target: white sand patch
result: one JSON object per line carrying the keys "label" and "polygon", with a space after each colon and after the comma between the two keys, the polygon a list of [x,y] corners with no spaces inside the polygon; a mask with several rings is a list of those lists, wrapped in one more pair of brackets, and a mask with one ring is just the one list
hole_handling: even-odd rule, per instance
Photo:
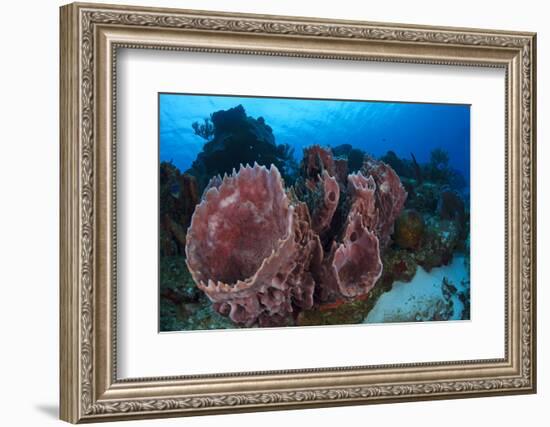
{"label": "white sand patch", "polygon": [[452,306],[452,313],[448,320],[460,320],[464,307],[458,296],[459,292],[463,291],[469,292],[469,277],[465,262],[465,256],[454,256],[452,263],[447,266],[432,269],[428,274],[422,267],[418,267],[412,282],[395,282],[391,290],[381,295],[377,302],[364,321],[366,323],[406,322],[427,320],[434,312],[445,306],[449,307],[449,298],[445,299],[442,284],[444,278],[458,289],[456,293],[451,294]]}

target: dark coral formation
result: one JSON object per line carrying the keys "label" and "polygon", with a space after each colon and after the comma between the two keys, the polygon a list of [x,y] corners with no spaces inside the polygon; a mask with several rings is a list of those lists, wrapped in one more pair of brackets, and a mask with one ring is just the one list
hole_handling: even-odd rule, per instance
{"label": "dark coral formation", "polygon": [[341,172],[348,170],[346,164],[336,165],[331,150],[313,145],[304,151],[300,177],[287,192],[278,169],[274,164],[269,170],[259,165],[242,167],[231,175],[211,180],[201,202],[196,208],[188,234],[186,250],[188,267],[198,287],[208,296],[217,312],[228,316],[235,324],[269,326],[295,323],[299,313],[316,305],[342,300],[351,300],[368,294],[382,275],[381,242],[389,242],[393,224],[404,204],[406,193],[396,174],[388,165],[370,158],[366,159],[361,172],[348,175],[345,183]]}
{"label": "dark coral formation", "polygon": [[202,124],[198,122],[193,122],[192,127],[196,135],[208,141],[214,136],[214,126],[212,122],[209,118],[205,118]]}
{"label": "dark coral formation", "polygon": [[160,254],[164,256],[183,255],[186,242],[186,232],[191,220],[195,207],[199,200],[199,191],[197,182],[195,178],[188,174],[181,174],[179,170],[172,164],[167,162],[162,162],[160,166],[160,222],[159,226],[160,236]]}
{"label": "dark coral formation", "polygon": [[424,219],[418,212],[412,209],[409,209],[402,212],[402,213],[397,219],[395,226],[394,240],[399,247],[405,249],[417,249],[420,247],[424,233]]}
{"label": "dark coral formation", "polygon": [[360,170],[362,166],[365,153],[362,150],[355,148],[350,144],[342,144],[332,148],[333,154],[336,160],[339,159],[345,159],[348,166],[349,172],[356,172]]}
{"label": "dark coral formation", "polygon": [[277,146],[272,129],[262,117],[256,118],[247,116],[242,104],[230,109],[218,111],[212,114],[210,119],[205,119],[204,124],[194,123],[193,128],[196,134],[207,140],[190,169],[185,171],[197,178],[200,190],[204,189],[211,176],[229,174],[241,164],[257,164],[269,166],[273,164],[282,172],[285,179],[291,172],[292,149],[287,145],[281,144]]}
{"label": "dark coral formation", "polygon": [[413,154],[411,154],[411,161],[407,161],[398,157],[394,151],[390,150],[385,155],[381,157],[381,160],[393,168],[396,173],[401,177],[411,178],[416,176],[421,172],[417,172],[420,168]]}

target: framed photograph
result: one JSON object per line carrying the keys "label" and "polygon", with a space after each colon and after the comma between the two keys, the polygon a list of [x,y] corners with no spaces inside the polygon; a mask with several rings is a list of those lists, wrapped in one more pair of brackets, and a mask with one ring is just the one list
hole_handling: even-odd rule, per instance
{"label": "framed photograph", "polygon": [[60,418],[73,423],[84,422],[527,393],[536,392],[536,236],[535,130],[536,36],[530,33],[88,4],[72,4],[61,7],[61,281]]}

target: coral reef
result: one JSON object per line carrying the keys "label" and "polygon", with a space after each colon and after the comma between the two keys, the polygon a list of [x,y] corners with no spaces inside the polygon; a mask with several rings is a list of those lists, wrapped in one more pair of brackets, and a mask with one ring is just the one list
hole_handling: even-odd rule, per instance
{"label": "coral reef", "polygon": [[421,244],[424,232],[424,221],[422,216],[416,211],[412,209],[407,209],[400,214],[395,223],[394,241],[400,248],[407,249],[418,249]]}
{"label": "coral reef", "polygon": [[160,254],[168,256],[183,254],[186,242],[186,232],[191,220],[195,207],[199,200],[199,192],[197,182],[193,176],[186,174],[181,174],[177,168],[172,164],[167,162],[162,162],[160,166],[160,188],[159,192],[160,202],[160,222],[159,226],[160,236]]}
{"label": "coral reef", "polygon": [[380,321],[416,321],[470,318],[469,272],[460,278],[457,263],[469,266],[469,195],[460,189],[465,185],[465,178],[451,167],[448,153],[439,148],[432,151],[428,162],[419,162],[413,153],[402,159],[392,150],[377,159],[350,144],[327,147],[312,144],[304,149],[301,164],[296,164],[291,146],[276,143],[273,131],[262,117],[250,118],[240,104],[232,109],[218,111],[192,126],[194,133],[206,142],[189,170],[182,174],[170,161],[160,164],[160,264],[161,330],[209,329],[260,326],[343,324]]}
{"label": "coral reef", "polygon": [[363,171],[348,175],[345,185],[340,174],[348,169],[344,165],[338,168],[330,149],[312,145],[304,150],[300,179],[286,192],[283,180],[275,164],[269,169],[258,165],[244,167],[223,178],[216,176],[210,180],[200,203],[195,210],[189,230],[186,249],[187,265],[196,284],[211,300],[216,311],[239,325],[273,326],[296,323],[300,312],[316,306],[347,301],[367,295],[377,283],[383,272],[380,239],[388,242],[394,222],[403,207],[406,193],[393,169],[382,162],[368,158],[362,166]]}
{"label": "coral reef", "polygon": [[332,152],[335,158],[335,160],[340,159],[344,159],[347,161],[349,172],[355,172],[359,171],[362,166],[365,153],[361,149],[353,148],[351,144],[342,144],[332,148]]}
{"label": "coral reef", "polygon": [[233,328],[234,324],[231,320],[212,310],[212,304],[206,295],[195,284],[181,256],[160,256],[160,331],[174,331],[204,329],[220,329]]}
{"label": "coral reef", "polygon": [[277,145],[271,128],[262,117],[255,119],[247,115],[241,104],[231,109],[218,111],[212,114],[210,119],[205,119],[204,124],[193,123],[193,128],[196,134],[207,140],[191,167],[186,172],[196,177],[201,192],[205,187],[212,176],[229,173],[241,164],[251,164],[256,163],[267,166],[274,164],[285,177],[291,173],[292,161],[292,149],[287,145]]}
{"label": "coral reef", "polygon": [[391,248],[385,251],[383,258],[384,271],[381,280],[384,284],[389,286],[396,281],[409,282],[414,278],[418,264],[415,256],[415,252],[401,249],[396,247],[397,248]]}
{"label": "coral reef", "polygon": [[464,177],[457,171],[451,168],[449,164],[449,156],[447,152],[441,148],[435,148],[430,155],[430,162],[424,166],[422,172],[424,176],[432,182],[443,185],[450,185],[452,189],[459,190],[463,188],[466,184]]}
{"label": "coral reef", "polygon": [[418,264],[428,271],[435,267],[450,264],[454,253],[457,249],[460,241],[460,234],[461,230],[459,225],[456,221],[441,220],[434,216],[429,216],[425,222],[426,226],[425,233],[422,244],[419,249],[415,251],[415,258]]}
{"label": "coral reef", "polygon": [[456,220],[461,223],[463,223],[465,219],[465,207],[464,202],[456,192],[451,190],[445,189],[440,193],[438,202],[437,207],[437,212],[442,220]]}
{"label": "coral reef", "polygon": [[[429,172],[431,164],[420,164],[413,160],[401,159],[391,152],[381,158],[396,167],[403,174],[400,178],[408,194],[405,204],[405,209],[396,220],[392,237],[394,244],[389,244],[381,250],[383,269],[375,287],[368,294],[368,298],[359,297],[351,300],[337,299],[331,303],[321,303],[317,309],[307,310],[300,314],[298,321],[300,325],[346,323],[356,323],[361,316],[367,316],[380,297],[386,294],[401,293],[401,284],[413,287],[408,291],[412,297],[423,292],[419,285],[420,279],[428,281],[426,273],[432,274],[447,266],[458,273],[452,273],[458,278],[459,271],[467,277],[469,273],[460,266],[462,257],[469,260],[469,214],[464,196],[452,187],[453,173],[446,173],[447,178],[435,182]],[[399,303],[395,303],[381,321],[415,321],[455,319],[469,319],[470,314],[469,303],[469,281],[465,286],[462,279],[458,293],[453,290],[456,286],[452,284],[441,286],[443,297],[423,299],[423,309],[405,315],[399,309]],[[349,176],[350,185],[347,191],[347,199],[350,204],[354,194],[372,194],[372,187],[376,188],[376,184],[367,185],[364,176]],[[437,153],[433,156],[440,167],[445,166],[445,155]],[[423,272],[417,280],[418,270]],[[453,301],[448,300],[449,292]],[[449,318],[452,309],[454,313]],[[457,255],[459,261],[455,262]]]}
{"label": "coral reef", "polygon": [[380,160],[392,167],[393,170],[402,178],[411,178],[415,176],[414,171],[413,173],[415,160],[414,155],[412,155],[413,163],[410,162],[404,159],[399,158],[394,151],[390,150],[385,155],[380,158]]}
{"label": "coral reef", "polygon": [[407,207],[414,209],[422,213],[432,213],[436,211],[438,203],[441,187],[431,182],[420,182],[412,180],[407,182],[407,187],[409,196],[407,202]]}

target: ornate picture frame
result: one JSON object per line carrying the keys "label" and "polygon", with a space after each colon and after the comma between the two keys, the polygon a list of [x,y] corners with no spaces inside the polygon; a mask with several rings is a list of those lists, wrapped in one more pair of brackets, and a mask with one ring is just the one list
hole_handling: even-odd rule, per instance
{"label": "ornate picture frame", "polygon": [[[532,33],[361,22],[77,3],[61,7],[60,120],[61,151],[60,260],[60,418],[71,423],[300,408],[528,393],[536,393],[536,100],[536,35]],[[116,62],[119,49],[140,49],[272,56],[454,66],[473,66],[499,68],[505,71],[505,177],[505,254],[504,358],[321,368],[163,377],[120,379],[117,375],[117,237]]]}

